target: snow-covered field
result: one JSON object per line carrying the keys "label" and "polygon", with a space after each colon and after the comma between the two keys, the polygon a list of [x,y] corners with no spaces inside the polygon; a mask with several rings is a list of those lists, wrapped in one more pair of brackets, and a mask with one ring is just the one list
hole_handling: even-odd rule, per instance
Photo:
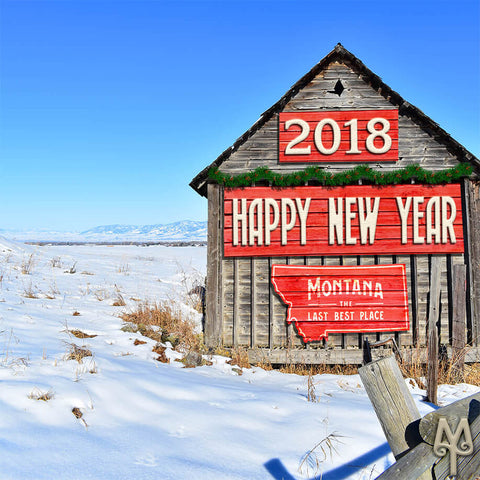
{"label": "snow-covered field", "polygon": [[[240,375],[220,356],[211,357],[214,365],[188,369],[174,359],[181,355],[168,348],[169,364],[159,363],[152,351],[153,340],[123,331],[119,314],[133,309],[138,301],[185,300],[189,289],[203,280],[206,270],[206,249],[202,247],[74,246],[30,247],[0,239],[0,479],[150,479],[241,480],[320,478],[324,480],[373,479],[393,462],[392,455],[358,376],[319,375],[315,378],[317,403],[307,401],[307,381],[305,377],[252,368]],[[439,399],[445,404],[478,391],[477,386],[440,386]],[[66,358],[73,343],[93,352],[80,363]],[[303,456],[327,436],[335,450],[330,451],[326,441],[316,451],[317,465],[314,456],[299,469]],[[423,391],[416,388],[411,390],[423,415],[433,408],[422,401]],[[97,337],[77,339],[68,331],[75,328]],[[182,310],[200,323],[200,315],[185,304]],[[122,296],[127,306],[112,306]],[[36,400],[42,393],[52,397],[48,401]],[[71,411],[77,408],[84,415],[78,419]],[[136,338],[148,341],[142,345],[133,345]]]}

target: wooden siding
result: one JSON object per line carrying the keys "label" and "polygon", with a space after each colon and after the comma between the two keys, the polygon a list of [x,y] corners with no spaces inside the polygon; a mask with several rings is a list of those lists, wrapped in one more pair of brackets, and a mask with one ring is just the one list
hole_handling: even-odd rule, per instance
{"label": "wooden siding", "polygon": [[[372,341],[385,338],[390,334],[331,334],[327,343],[322,341],[304,346],[293,327],[286,324],[286,307],[274,291],[270,278],[272,264],[339,265],[366,265],[400,263],[406,264],[409,302],[410,331],[395,334],[396,341],[408,351],[413,351],[415,346],[423,347],[426,343],[429,281],[432,255],[388,255],[303,257],[224,258],[223,253],[223,189],[217,185],[208,185],[209,214],[208,233],[209,237],[207,275],[207,305],[205,335],[207,345],[214,347],[220,344],[226,347],[243,346],[248,348],[255,347],[250,353],[251,359],[257,361],[267,357],[274,363],[287,363],[292,360],[310,363],[361,363],[361,347],[365,336]],[[442,254],[441,305],[439,328],[440,343],[449,344],[452,331],[452,269],[455,264],[471,263],[467,269],[467,314],[468,340],[475,345],[479,345],[480,329],[480,196],[478,185],[466,180],[463,211],[465,222],[465,254]],[[346,65],[334,63],[329,66],[293,97],[285,107],[284,111],[375,109],[391,109],[393,105]],[[456,165],[459,161],[443,144],[438,143],[433,132],[422,129],[400,109],[399,114],[399,162],[374,166],[386,171],[417,163],[430,170],[439,170]],[[265,165],[275,171],[290,172],[305,168],[308,164],[278,164],[278,115],[277,113],[221,164],[220,170],[236,175]],[[352,163],[336,163],[328,167],[330,173],[352,168]],[[480,351],[473,348],[465,360],[480,359]],[[339,79],[345,88],[340,96],[332,92]]]}
{"label": "wooden siding", "polygon": [[[426,345],[429,283],[431,266],[431,256],[421,254],[420,256],[332,257],[306,257],[239,259],[223,259],[223,266],[223,340],[225,346],[264,347],[274,348],[287,347],[305,348],[293,325],[286,325],[286,307],[275,292],[270,280],[272,264],[305,265],[337,265],[357,265],[360,260],[362,265],[402,263],[406,265],[408,290],[410,328],[408,332],[397,332],[396,337],[397,343],[405,347],[415,346],[417,337],[420,346]],[[452,297],[451,265],[464,263],[463,254],[439,255],[442,267],[441,282],[441,309],[439,327],[440,344],[450,344],[452,329],[452,312],[449,301]],[[392,333],[335,334],[331,333],[328,342],[313,342],[309,347],[356,349],[361,348],[364,338],[368,337],[372,341],[383,340],[390,337]],[[413,303],[417,302],[418,306],[414,308]]]}

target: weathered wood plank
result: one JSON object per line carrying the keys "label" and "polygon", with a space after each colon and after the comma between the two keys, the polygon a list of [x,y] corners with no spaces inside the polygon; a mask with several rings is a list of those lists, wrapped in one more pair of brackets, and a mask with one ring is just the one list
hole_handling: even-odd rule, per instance
{"label": "weathered wood plank", "polygon": [[[363,360],[363,352],[359,349],[342,350],[341,348],[309,348],[311,349],[291,350],[289,352],[290,363],[320,364],[362,365]],[[263,359],[267,359],[273,364],[284,364],[287,353],[285,348],[257,348],[248,350],[250,362],[254,364],[259,362]],[[427,362],[427,348],[407,348],[401,349],[402,358],[408,363],[412,358],[424,364]],[[476,363],[480,362],[480,347],[467,347],[465,350],[465,362],[470,363]],[[382,357],[393,354],[392,348],[381,349],[376,349],[372,351],[374,358]],[[447,354],[451,359],[452,351],[451,347],[447,347]]]}
{"label": "weathered wood plank", "polygon": [[234,338],[233,326],[234,324],[234,284],[235,280],[234,275],[234,259],[226,259],[222,261],[222,293],[221,297],[222,307],[222,330],[223,346],[233,346]]}
{"label": "weathered wood plank", "polygon": [[269,345],[269,301],[270,303],[269,292],[270,288],[269,283],[270,278],[269,269],[269,264],[268,259],[262,258],[253,258],[252,262],[252,341],[251,346],[258,346],[265,347]]}
{"label": "weathered wood plank", "polygon": [[437,395],[439,366],[438,355],[438,332],[437,323],[439,319],[441,306],[440,301],[441,273],[441,258],[438,256],[433,256],[432,259],[430,279],[429,304],[428,325],[428,353],[427,376],[427,397],[430,402],[437,405]]}
{"label": "weathered wood plank", "polygon": [[427,318],[428,314],[427,310],[429,289],[430,273],[430,264],[428,255],[416,255],[416,269],[417,299],[418,339],[420,345],[425,346],[427,342]]}
{"label": "weathered wood plank", "polygon": [[235,345],[249,346],[251,337],[251,307],[252,303],[251,292],[251,286],[252,276],[250,259],[240,258],[235,258],[235,276],[234,323],[234,334]]}
{"label": "weathered wood plank", "polygon": [[222,316],[220,303],[221,293],[221,261],[222,249],[223,213],[223,208],[222,191],[220,185],[209,184],[207,192],[208,194],[208,210],[209,214],[208,225],[207,270],[206,303],[205,341],[208,346],[215,347],[221,344],[222,336]]}
{"label": "weathered wood plank", "polygon": [[452,348],[453,370],[454,377],[458,381],[463,382],[464,378],[464,363],[466,339],[466,298],[465,294],[466,272],[466,265],[453,265],[453,314],[452,337]]}

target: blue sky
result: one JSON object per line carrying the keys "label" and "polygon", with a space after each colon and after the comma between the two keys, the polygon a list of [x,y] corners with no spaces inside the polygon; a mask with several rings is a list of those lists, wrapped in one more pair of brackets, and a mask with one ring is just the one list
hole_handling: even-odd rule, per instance
{"label": "blue sky", "polygon": [[183,219],[206,220],[207,202],[188,186],[192,178],[228,147],[339,41],[408,101],[421,109],[475,155],[480,157],[480,3],[476,1],[286,1],[206,1],[0,0],[0,229],[30,229],[82,230],[97,225],[117,223],[134,224],[167,223]]}

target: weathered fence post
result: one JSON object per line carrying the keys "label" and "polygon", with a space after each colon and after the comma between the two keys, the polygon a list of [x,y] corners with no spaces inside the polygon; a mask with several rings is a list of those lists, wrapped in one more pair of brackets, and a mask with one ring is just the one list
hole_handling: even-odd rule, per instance
{"label": "weathered fence post", "polygon": [[452,347],[452,360],[454,379],[463,383],[464,379],[465,340],[466,316],[466,293],[465,289],[466,281],[466,264],[453,265],[453,290],[454,294],[453,303]]}
{"label": "weathered fence post", "polygon": [[440,308],[440,290],[441,268],[441,261],[439,256],[432,256],[430,279],[429,314],[428,315],[428,338],[427,377],[427,400],[436,405],[437,401],[438,372],[439,368],[438,359],[438,337],[437,322],[439,318]]}
{"label": "weathered fence post", "polygon": [[389,356],[365,365],[358,370],[362,381],[393,453],[397,458],[410,448],[405,438],[405,431],[408,425],[419,419],[420,415],[399,368],[393,356]]}

